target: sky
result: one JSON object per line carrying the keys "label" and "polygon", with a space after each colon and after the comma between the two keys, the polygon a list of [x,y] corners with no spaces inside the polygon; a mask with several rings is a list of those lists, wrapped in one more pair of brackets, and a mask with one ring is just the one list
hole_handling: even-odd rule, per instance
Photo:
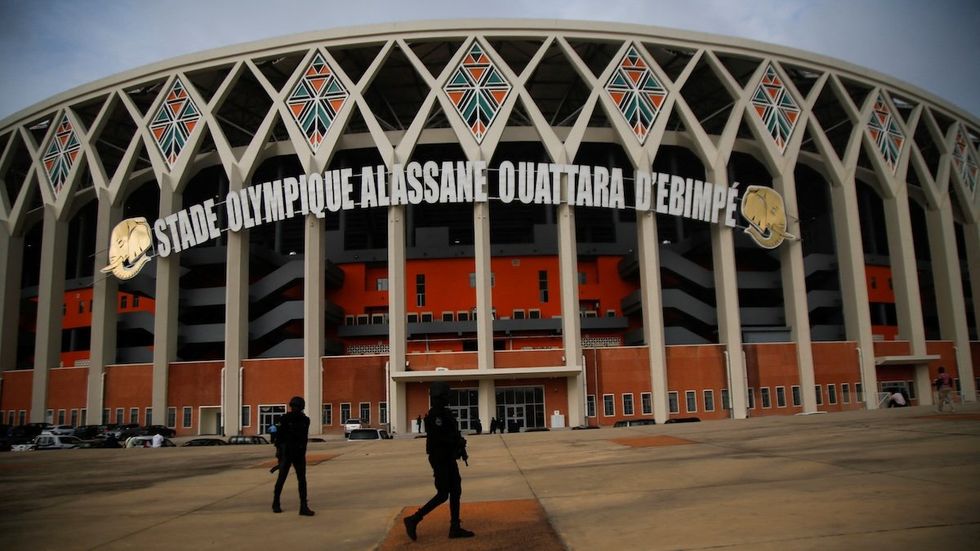
{"label": "sky", "polygon": [[340,2],[332,0],[169,0],[165,2],[133,0],[0,0],[0,119],[64,91],[111,75],[177,56],[240,43],[310,31],[398,21],[468,18],[526,18],[592,20],[643,24],[746,38],[800,49],[841,59],[916,85],[980,118],[980,0],[571,0],[421,0]]}

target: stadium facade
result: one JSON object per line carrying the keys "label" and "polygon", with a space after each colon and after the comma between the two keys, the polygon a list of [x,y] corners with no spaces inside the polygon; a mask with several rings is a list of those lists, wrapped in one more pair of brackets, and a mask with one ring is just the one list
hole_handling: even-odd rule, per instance
{"label": "stadium facade", "polygon": [[437,379],[451,382],[454,407],[465,429],[492,416],[527,429],[611,424],[623,419],[724,418],[879,407],[879,392],[898,388],[918,404],[933,403],[931,380],[941,365],[954,374],[962,400],[975,401],[980,350],[975,314],[980,308],[980,206],[976,192],[980,120],[929,93],[860,67],[796,50],[737,39],[640,26],[586,22],[485,20],[394,24],[306,34],[201,53],[130,71],[63,93],[0,122],[0,364],[2,422],[166,424],[183,434],[262,432],[293,395],[305,395],[315,432],[336,432],[349,416],[406,433],[427,407],[427,385]]}

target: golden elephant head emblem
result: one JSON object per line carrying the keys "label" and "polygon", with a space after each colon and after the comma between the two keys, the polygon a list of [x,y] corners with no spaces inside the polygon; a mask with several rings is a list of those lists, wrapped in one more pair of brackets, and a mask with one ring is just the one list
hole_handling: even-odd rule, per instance
{"label": "golden elephant head emblem", "polygon": [[121,280],[128,280],[138,274],[142,268],[152,257],[148,254],[153,244],[150,226],[145,218],[140,217],[123,220],[112,230],[108,257],[109,261],[107,266],[101,269],[102,273],[111,273]]}
{"label": "golden elephant head emblem", "polygon": [[772,189],[762,186],[751,185],[747,187],[741,202],[741,214],[749,222],[749,227],[744,230],[763,248],[772,249],[778,246],[786,239],[795,240],[796,236],[786,232],[787,223],[783,199],[779,193]]}

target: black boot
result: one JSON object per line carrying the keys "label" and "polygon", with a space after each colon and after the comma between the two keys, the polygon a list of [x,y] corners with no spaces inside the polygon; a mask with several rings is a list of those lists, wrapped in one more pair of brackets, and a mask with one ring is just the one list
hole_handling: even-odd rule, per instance
{"label": "black boot", "polygon": [[275,497],[272,506],[272,511],[275,513],[281,513],[282,511],[280,504],[280,501],[278,497]]}
{"label": "black boot", "polygon": [[308,507],[306,501],[303,501],[298,514],[302,516],[314,516],[315,512]]}
{"label": "black boot", "polygon": [[417,525],[421,522],[422,518],[417,512],[415,514],[408,516],[403,519],[406,531],[410,539],[414,541],[417,540]]}
{"label": "black boot", "polygon": [[448,537],[452,539],[459,538],[467,538],[475,536],[474,532],[464,529],[458,524],[453,524],[450,529]]}

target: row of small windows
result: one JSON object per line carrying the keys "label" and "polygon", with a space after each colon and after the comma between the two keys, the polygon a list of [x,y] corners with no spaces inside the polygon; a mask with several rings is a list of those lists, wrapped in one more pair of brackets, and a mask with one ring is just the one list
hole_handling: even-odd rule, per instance
{"label": "row of small windows", "polygon": [[[352,416],[352,403],[345,402],[339,404],[340,414],[339,424],[342,425],[352,418],[358,419],[363,427],[372,423],[372,402],[362,402],[358,403],[357,417]],[[322,405],[322,412],[321,421],[323,426],[332,426],[334,423],[334,413],[333,404],[329,403]],[[388,411],[387,402],[377,402],[377,415],[378,423],[383,425],[388,423]]]}
{"label": "row of small windows", "polygon": [[[475,320],[477,315],[477,308],[469,311],[463,310],[455,312],[445,311],[441,313],[441,317],[437,320],[434,313],[430,312],[417,313],[413,312],[406,315],[407,323],[430,323],[435,321],[452,322],[464,322]],[[360,325],[384,325],[389,323],[389,313],[380,313],[353,315],[345,315],[345,325],[349,326]],[[542,315],[540,309],[514,309],[512,313],[512,319],[518,320],[529,319],[540,319]],[[498,319],[496,309],[491,309],[491,315],[493,319]],[[615,317],[615,311],[611,310],[607,313],[611,317]],[[584,317],[596,317],[595,315],[589,316]]]}
{"label": "row of small windows", "polygon": [[[425,274],[417,274],[415,280],[416,306],[420,307],[425,306],[426,296],[426,285]],[[541,269],[538,273],[539,298],[542,303],[549,303],[548,284],[548,272]],[[388,278],[378,278],[376,281],[376,291],[389,291],[389,282]],[[471,289],[476,287],[476,273],[469,273],[469,285]],[[578,279],[580,284],[585,284],[587,280],[585,272],[578,272]],[[490,288],[495,287],[495,273],[490,273]]]}
{"label": "row of small windows", "polygon": [[[616,415],[616,403],[615,394],[603,394],[603,416],[610,417]],[[622,412],[626,416],[636,415],[633,393],[623,393],[621,396]],[[648,392],[640,393],[640,411],[642,415],[653,415],[652,402],[652,393]],[[587,395],[587,410],[586,415],[589,417],[596,417],[596,395]]]}
{"label": "row of small windows", "polygon": [[[136,295],[120,294],[117,303],[118,309],[138,308],[140,305],[140,296]],[[87,311],[93,313],[94,303],[92,300],[86,301],[80,299],[77,303],[77,310],[78,314],[83,314]],[[62,303],[62,316],[67,315],[67,303]],[[130,301],[130,297],[133,299]]]}

